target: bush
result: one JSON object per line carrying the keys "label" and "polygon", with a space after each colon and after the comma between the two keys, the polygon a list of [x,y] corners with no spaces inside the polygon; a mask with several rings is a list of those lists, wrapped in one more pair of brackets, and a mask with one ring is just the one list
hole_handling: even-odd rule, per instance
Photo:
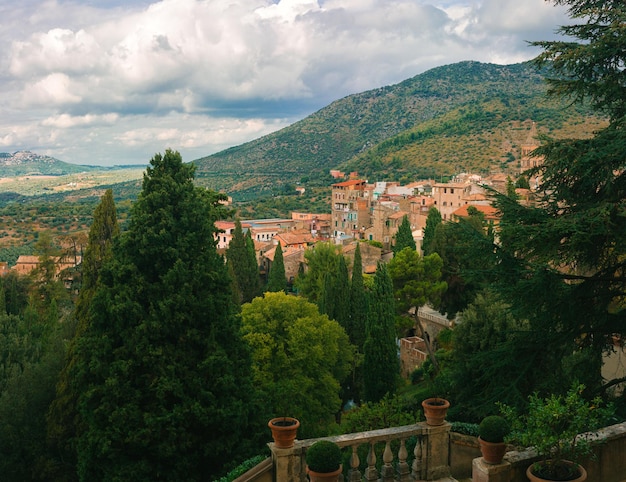
{"label": "bush", "polygon": [[458,433],[475,437],[479,437],[479,425],[474,423],[462,422],[451,422],[451,431]]}
{"label": "bush", "polygon": [[411,373],[410,378],[411,384],[415,385],[422,381],[424,377],[424,372],[423,368],[415,368]]}
{"label": "bush", "polygon": [[480,438],[487,442],[496,443],[500,443],[504,442],[504,438],[510,433],[510,425],[506,419],[500,416],[494,415],[485,417],[481,422],[478,428]]}
{"label": "bush", "polygon": [[253,468],[257,465],[265,460],[268,457],[264,455],[258,455],[246,460],[232,470],[226,475],[217,480],[216,482],[231,482]]}
{"label": "bush", "polygon": [[342,461],[342,455],[339,446],[333,442],[328,440],[321,440],[316,442],[307,449],[306,454],[306,462],[309,469],[316,472],[325,473],[333,472],[340,468]]}

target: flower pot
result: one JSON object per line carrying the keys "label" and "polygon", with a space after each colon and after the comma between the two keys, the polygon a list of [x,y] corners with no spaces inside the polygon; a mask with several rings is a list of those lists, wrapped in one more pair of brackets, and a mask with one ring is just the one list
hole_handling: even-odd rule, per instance
{"label": "flower pot", "polygon": [[427,425],[436,426],[444,424],[447,411],[451,404],[446,400],[442,398],[428,398],[423,401],[422,404]]}
{"label": "flower pot", "polygon": [[297,432],[298,427],[300,426],[300,422],[296,419],[291,417],[279,417],[271,419],[268,423],[268,425],[271,430],[275,445],[276,448],[284,449],[293,447]]}
{"label": "flower pot", "polygon": [[495,465],[500,464],[506,452],[506,444],[502,442],[496,443],[488,442],[479,437],[478,438],[483,459],[485,463]]}
{"label": "flower pot", "polygon": [[320,472],[316,472],[311,470],[307,467],[307,474],[308,472],[310,482],[338,482],[339,476],[342,472],[342,465],[336,471],[324,473]]}
{"label": "flower pot", "polygon": [[564,466],[571,468],[573,467],[577,468],[579,472],[579,476],[574,478],[547,478],[538,474],[537,470],[541,468],[541,462],[539,462],[532,464],[527,468],[526,475],[530,482],[560,481],[575,482],[584,482],[587,478],[587,473],[585,469],[581,465],[568,461],[563,461]]}

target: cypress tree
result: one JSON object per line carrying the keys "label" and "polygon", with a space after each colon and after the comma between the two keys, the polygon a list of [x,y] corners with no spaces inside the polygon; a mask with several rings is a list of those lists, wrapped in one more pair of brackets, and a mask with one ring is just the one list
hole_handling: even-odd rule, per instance
{"label": "cypress tree", "polygon": [[233,461],[233,454],[245,456],[245,441],[258,430],[250,428],[252,386],[250,381],[251,363],[232,301],[227,268],[216,250],[214,221],[223,214],[218,195],[193,185],[194,165],[183,163],[179,153],[169,150],[154,156],[144,176],[142,192],[132,209],[129,226],[114,246],[111,260],[104,265],[90,309],[90,322],[77,344],[78,361],[72,372],[72,383],[79,393],[78,408],[83,428],[78,438],[78,472],[81,481],[104,480],[175,480],[198,481],[221,472],[225,461]]}
{"label": "cypress tree", "polygon": [[432,247],[432,242],[435,236],[436,229],[438,225],[442,224],[442,218],[440,213],[437,208],[431,207],[429,210],[423,234],[422,250],[425,257],[433,252]]}
{"label": "cypress tree", "polygon": [[360,248],[360,244],[357,244],[355,252],[350,289],[350,315],[348,324],[346,330],[352,343],[358,348],[359,352],[363,352],[363,347],[365,340],[365,328],[368,310],[368,301],[363,279],[362,260]]}
{"label": "cypress tree", "polygon": [[385,265],[379,262],[375,276],[366,328],[366,339],[364,345],[364,360],[363,364],[364,380],[364,397],[366,401],[378,402],[387,394],[393,394],[397,385],[397,381],[399,374],[399,366],[395,333],[395,311],[393,285]]}
{"label": "cypress tree", "polygon": [[268,284],[267,291],[274,292],[285,291],[286,285],[286,279],[283,255],[281,244],[279,242],[275,250],[274,259],[271,265],[268,278]]}
{"label": "cypress tree", "polygon": [[346,331],[350,322],[350,283],[349,274],[346,261],[344,256],[340,255],[337,265],[335,278],[334,295],[333,297],[335,306],[334,311],[334,318]]}
{"label": "cypress tree", "polygon": [[119,233],[116,210],[111,189],[107,189],[94,211],[93,220],[88,237],[88,243],[81,263],[82,275],[82,283],[74,314],[77,323],[76,332],[70,344],[63,369],[60,374],[56,389],[56,397],[50,406],[47,416],[48,441],[59,456],[57,478],[68,480],[77,480],[75,443],[77,428],[75,423],[77,412],[77,393],[70,384],[70,373],[77,361],[75,349],[77,341],[89,324],[89,310],[94,294],[99,274],[104,262],[110,258],[113,240]]}
{"label": "cypress tree", "polygon": [[232,239],[226,252],[227,261],[230,265],[236,281],[239,293],[241,294],[241,303],[249,302],[255,297],[259,295],[259,272],[254,249],[254,245],[249,230],[248,234],[244,234],[240,220],[236,220]]}
{"label": "cypress tree", "polygon": [[415,250],[416,248],[416,244],[412,234],[410,223],[407,214],[402,219],[402,221],[395,236],[395,243],[393,249],[394,254],[400,251],[406,247],[410,247]]}

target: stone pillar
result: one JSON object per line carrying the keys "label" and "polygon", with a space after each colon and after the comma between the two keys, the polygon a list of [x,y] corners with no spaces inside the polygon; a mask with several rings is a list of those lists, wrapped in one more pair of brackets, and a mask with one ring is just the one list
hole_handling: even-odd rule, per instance
{"label": "stone pillar", "polygon": [[272,453],[272,459],[274,466],[274,480],[278,482],[297,482],[306,480],[306,470],[303,464],[303,451],[301,446],[297,442],[293,447],[286,449],[276,448],[274,443],[267,443]]}
{"label": "stone pillar", "polygon": [[508,482],[511,477],[511,465],[509,462],[505,461],[499,464],[489,464],[485,463],[482,457],[473,459],[472,467],[472,482]]}
{"label": "stone pillar", "polygon": [[449,437],[451,424],[446,422],[442,425],[436,426],[430,426],[422,422],[426,429],[426,465],[427,469],[426,474],[426,480],[435,480],[450,476],[449,454],[450,444]]}

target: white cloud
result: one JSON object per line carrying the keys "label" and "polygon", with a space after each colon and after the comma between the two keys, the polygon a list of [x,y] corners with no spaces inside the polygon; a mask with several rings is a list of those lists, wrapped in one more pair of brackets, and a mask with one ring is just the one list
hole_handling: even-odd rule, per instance
{"label": "white cloud", "polygon": [[[563,11],[542,0],[262,0],[165,0],[150,3],[146,0],[110,1],[23,0],[10,8],[0,7],[6,27],[0,33],[0,136],[0,144],[9,148],[60,149],[72,156],[72,162],[87,162],[80,153],[95,163],[134,156],[153,142],[170,141],[169,147],[185,146],[199,156],[249,140],[293,121],[345,95],[398,82],[438,65],[465,60],[508,63],[529,59],[536,53],[524,41],[551,36],[555,28],[566,20]],[[155,145],[146,156],[128,161],[145,162],[156,149]],[[74,130],[88,131],[87,135],[76,136]],[[63,142],[76,144],[67,149]]]}

